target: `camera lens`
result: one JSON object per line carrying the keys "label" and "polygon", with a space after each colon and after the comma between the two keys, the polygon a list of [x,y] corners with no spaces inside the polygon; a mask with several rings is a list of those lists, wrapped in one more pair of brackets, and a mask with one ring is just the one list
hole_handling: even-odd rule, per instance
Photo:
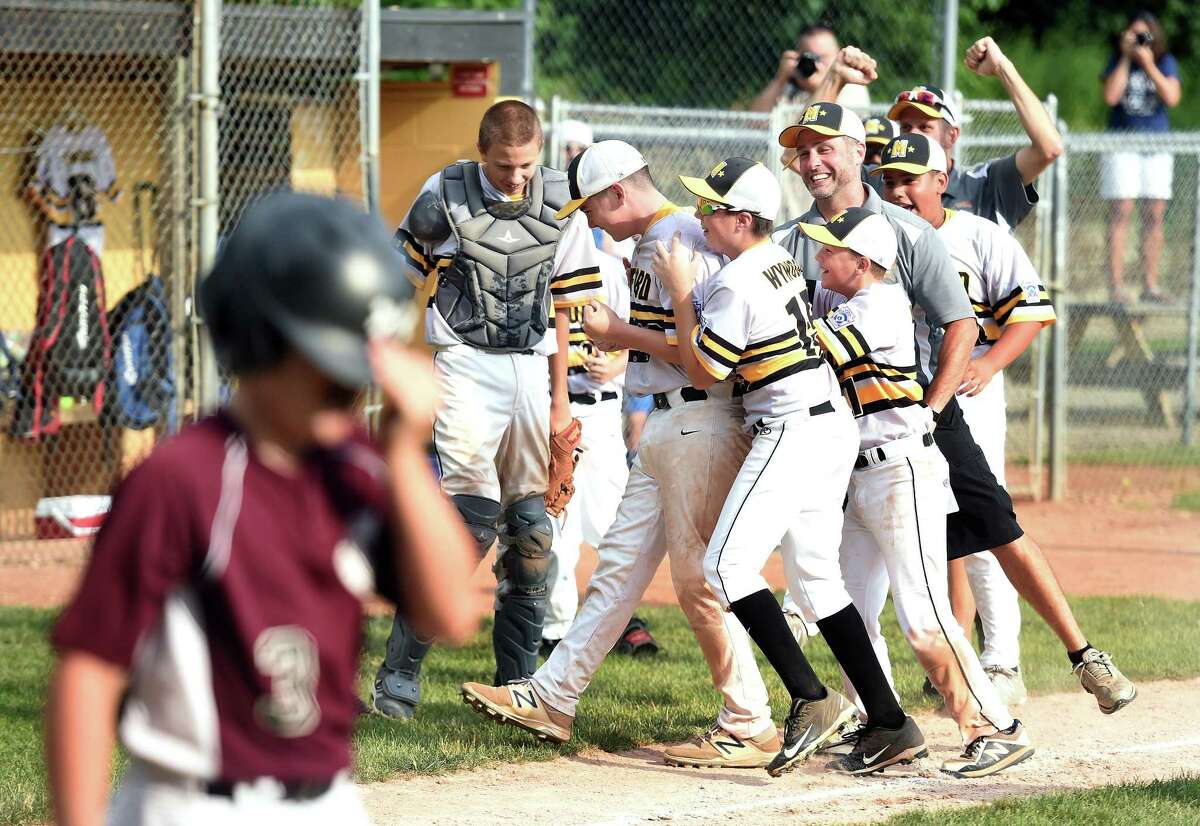
{"label": "camera lens", "polygon": [[820,59],[819,55],[812,52],[806,51],[799,58],[796,71],[797,75],[802,78],[807,78],[815,74]]}
{"label": "camera lens", "polygon": [[1145,46],[1151,44],[1153,41],[1153,36],[1148,32],[1138,32],[1135,39],[1136,43],[1141,46]]}

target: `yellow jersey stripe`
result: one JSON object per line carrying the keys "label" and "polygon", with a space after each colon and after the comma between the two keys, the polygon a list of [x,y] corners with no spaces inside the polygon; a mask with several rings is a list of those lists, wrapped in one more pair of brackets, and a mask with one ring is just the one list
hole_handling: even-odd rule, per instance
{"label": "yellow jersey stripe", "polygon": [[702,346],[696,338],[690,339],[690,344],[697,359],[699,364],[711,375],[718,380],[724,380],[732,372],[731,368],[727,367],[722,361],[715,360],[702,349]]}

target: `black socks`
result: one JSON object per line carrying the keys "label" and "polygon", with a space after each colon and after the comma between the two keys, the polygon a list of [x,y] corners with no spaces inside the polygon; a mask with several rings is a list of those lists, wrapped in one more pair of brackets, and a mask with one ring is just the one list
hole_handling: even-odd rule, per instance
{"label": "black socks", "polygon": [[870,725],[896,730],[904,724],[905,715],[898,703],[875,654],[861,617],[852,603],[838,612],[817,622],[822,635],[863,702]]}
{"label": "black socks", "polygon": [[779,604],[769,590],[764,589],[730,604],[731,610],[746,629],[748,634],[765,656],[779,676],[792,699],[817,700],[827,697],[827,692],[792,635]]}
{"label": "black socks", "polygon": [[1082,663],[1084,654],[1092,647],[1089,643],[1085,641],[1085,646],[1077,651],[1068,651],[1068,656],[1073,667],[1078,666]]}

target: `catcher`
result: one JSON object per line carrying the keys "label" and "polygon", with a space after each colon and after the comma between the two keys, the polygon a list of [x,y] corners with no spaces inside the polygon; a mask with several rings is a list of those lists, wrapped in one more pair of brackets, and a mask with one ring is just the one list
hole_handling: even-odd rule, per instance
{"label": "catcher", "polygon": [[[535,111],[524,103],[508,99],[489,108],[481,121],[477,147],[481,160],[454,163],[429,178],[393,237],[407,274],[421,292],[428,278],[437,279],[424,317],[426,340],[434,350],[440,404],[434,425],[434,447],[443,491],[450,496],[476,541],[481,559],[498,539],[495,569],[497,584],[493,635],[496,685],[531,676],[536,667],[550,587],[555,577],[550,515],[560,514],[573,490],[570,478],[581,427],[571,416],[567,378],[569,309],[604,297],[598,255],[585,219],[580,215],[559,221],[554,214],[572,198],[564,173],[538,165],[544,138]],[[419,703],[419,670],[432,641],[420,636],[397,614],[374,688],[374,708],[391,718],[410,719]]]}

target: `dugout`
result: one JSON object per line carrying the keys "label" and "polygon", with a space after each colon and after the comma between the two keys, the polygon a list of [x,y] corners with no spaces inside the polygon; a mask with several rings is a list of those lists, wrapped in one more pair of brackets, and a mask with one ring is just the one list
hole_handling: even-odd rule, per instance
{"label": "dugout", "polygon": [[[169,362],[174,379],[177,419],[188,415],[193,356],[187,312],[196,263],[198,53],[193,1],[0,0],[0,203],[0,332],[20,357],[35,325],[39,263],[48,242],[48,220],[26,195],[31,181],[41,177],[39,149],[58,125],[69,134],[102,134],[81,149],[107,155],[115,173],[117,200],[97,196],[105,302],[109,311],[152,271],[162,277],[174,327],[154,357]],[[231,5],[224,8],[221,30],[221,226],[227,228],[251,195],[278,185],[362,196],[360,105],[362,38],[359,13],[354,9]],[[59,431],[34,439],[20,438],[9,429],[14,403],[0,394],[0,543],[34,536],[33,506],[42,498],[106,493],[170,428],[166,423],[136,430],[104,423],[88,405],[63,406]],[[143,220],[135,222],[135,199]]]}

